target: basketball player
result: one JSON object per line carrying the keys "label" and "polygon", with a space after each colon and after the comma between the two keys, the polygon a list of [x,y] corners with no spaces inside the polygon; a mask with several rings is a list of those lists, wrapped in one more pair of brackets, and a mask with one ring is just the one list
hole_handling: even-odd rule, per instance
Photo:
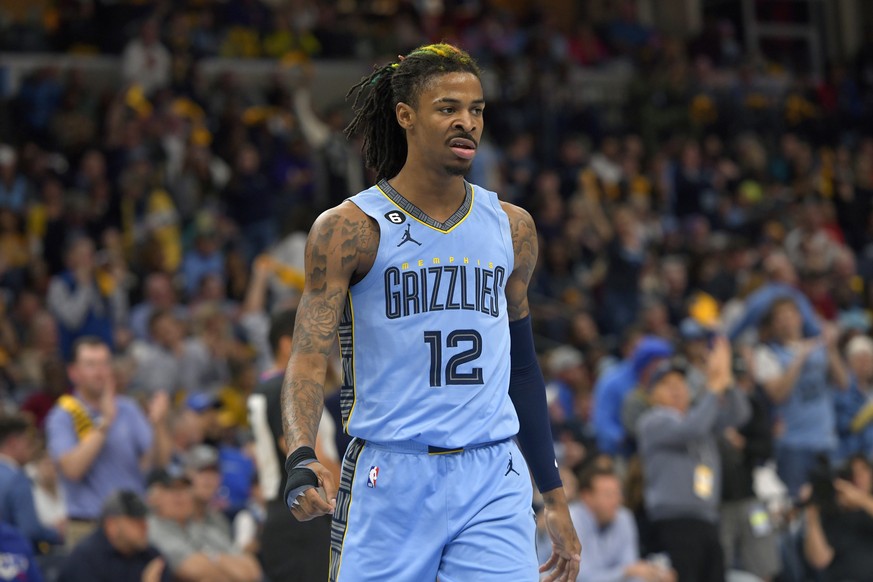
{"label": "basketball player", "polygon": [[[543,568],[548,580],[575,581],[579,566],[580,545],[572,525],[557,470],[547,416],[544,387],[533,346],[527,291],[537,254],[536,228],[528,213],[465,181],[483,131],[484,97],[477,66],[468,54],[448,44],[423,46],[381,68],[354,87],[356,116],[346,132],[363,134],[365,162],[377,172],[378,183],[321,215],[311,230],[306,249],[306,281],[294,333],[295,340],[282,392],[282,416],[289,453],[285,496],[294,516],[302,521],[333,512],[330,581],[534,581],[539,578],[534,546],[535,530],[528,468],[542,494],[554,552]],[[323,385],[328,355],[338,332],[344,371],[342,408],[344,428],[354,439],[346,451],[339,487],[312,451],[323,404]]]}

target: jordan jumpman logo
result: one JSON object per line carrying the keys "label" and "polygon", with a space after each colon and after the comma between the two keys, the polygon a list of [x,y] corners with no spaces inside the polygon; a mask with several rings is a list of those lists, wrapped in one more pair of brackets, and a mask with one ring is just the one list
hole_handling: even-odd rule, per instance
{"label": "jordan jumpman logo", "polygon": [[514,473],[517,475],[521,475],[514,469],[512,456],[511,452],[509,456],[508,467],[504,475],[505,476],[509,475],[510,472]]}
{"label": "jordan jumpman logo", "polygon": [[407,242],[412,242],[421,247],[421,243],[412,238],[410,231],[411,225],[412,224],[408,224],[406,229],[400,242],[397,246],[398,247]]}

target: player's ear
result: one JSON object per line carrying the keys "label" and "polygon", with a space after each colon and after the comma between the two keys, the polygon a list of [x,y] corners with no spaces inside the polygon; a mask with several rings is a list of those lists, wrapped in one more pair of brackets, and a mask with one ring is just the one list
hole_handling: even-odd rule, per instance
{"label": "player's ear", "polygon": [[414,124],[415,115],[415,111],[410,105],[403,102],[398,102],[395,109],[397,120],[399,124],[403,129],[408,130],[412,128]]}

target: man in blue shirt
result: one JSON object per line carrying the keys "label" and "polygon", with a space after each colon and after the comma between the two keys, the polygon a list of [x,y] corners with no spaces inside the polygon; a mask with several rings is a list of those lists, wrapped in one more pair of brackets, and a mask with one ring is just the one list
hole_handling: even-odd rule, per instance
{"label": "man in blue shirt", "polygon": [[115,491],[125,488],[141,494],[144,490],[144,474],[153,466],[163,466],[167,462],[171,444],[165,421],[169,403],[166,393],[159,393],[151,402],[148,419],[134,399],[116,394],[109,348],[100,338],[84,337],[76,342],[68,372],[74,388],[72,395],[62,396],[46,418],[47,451],[58,466],[60,481],[66,495],[70,519],[67,530],[67,543],[71,546],[94,529],[104,500]]}
{"label": "man in blue shirt", "polygon": [[637,528],[632,512],[622,505],[622,487],[619,479],[612,468],[594,466],[581,473],[579,486],[581,503],[571,505],[571,516],[580,540],[584,540],[587,551],[581,565],[577,580],[587,582],[620,582],[632,580],[636,582],[675,582],[675,572],[654,563],[640,559]]}
{"label": "man in blue shirt", "polygon": [[56,530],[43,526],[37,517],[29,478],[22,469],[23,465],[30,461],[34,450],[31,425],[24,417],[17,415],[0,417],[0,520],[16,527],[23,536],[34,544],[45,542],[52,544],[61,544],[61,535]]}

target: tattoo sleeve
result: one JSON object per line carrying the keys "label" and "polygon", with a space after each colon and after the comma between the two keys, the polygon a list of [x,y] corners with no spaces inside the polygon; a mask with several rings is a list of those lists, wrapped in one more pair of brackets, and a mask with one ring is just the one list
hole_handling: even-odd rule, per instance
{"label": "tattoo sleeve", "polygon": [[534,221],[528,212],[514,205],[504,203],[503,207],[509,218],[514,254],[514,269],[507,282],[506,289],[507,306],[509,321],[516,321],[525,317],[529,314],[529,305],[527,296],[528,286],[533,274],[538,254],[538,240]]}
{"label": "tattoo sleeve", "polygon": [[306,281],[298,309],[292,345],[292,354],[286,370],[281,397],[281,407],[283,428],[289,452],[303,446],[315,447],[316,435],[323,408],[325,376],[329,355],[334,344],[339,321],[351,281],[363,256],[370,252],[374,253],[372,232],[366,216],[357,209],[351,210],[347,204],[326,212],[314,223],[307,242],[305,254]]}

